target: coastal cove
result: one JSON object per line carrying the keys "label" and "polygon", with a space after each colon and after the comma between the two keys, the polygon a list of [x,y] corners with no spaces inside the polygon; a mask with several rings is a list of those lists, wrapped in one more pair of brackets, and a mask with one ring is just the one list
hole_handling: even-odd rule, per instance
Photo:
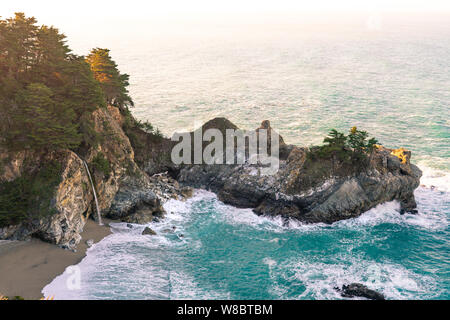
{"label": "coastal cove", "polygon": [[303,224],[292,220],[286,225],[281,218],[258,217],[250,209],[238,209],[220,202],[215,194],[197,189],[192,199],[185,201],[170,200],[164,206],[168,214],[163,221],[146,224],[158,233],[153,236],[141,236],[144,225],[133,225],[132,230],[124,223],[113,223],[113,233],[90,249],[86,257],[78,266],[82,272],[81,290],[67,290],[65,283],[71,274],[65,273],[57,277],[43,289],[43,293],[59,299],[282,299],[343,299],[335,287],[352,282],[360,282],[385,295],[386,299],[448,299],[449,285],[444,279],[448,273],[446,258],[446,239],[449,233],[445,215],[434,209],[443,205],[450,209],[445,193],[421,187],[416,191],[419,207],[419,215],[399,214],[399,203],[394,202],[381,205],[356,218],[331,224]]}
{"label": "coastal cove", "polygon": [[93,221],[88,221],[85,226],[81,234],[82,240],[75,251],[64,250],[56,246],[42,241],[38,239],[34,239],[26,241],[0,241],[0,274],[7,275],[0,283],[0,292],[11,297],[19,296],[28,299],[36,300],[43,297],[42,290],[49,282],[64,271],[68,266],[75,265],[80,262],[84,258],[89,247],[86,242],[92,240],[95,244],[111,233],[110,229],[108,225],[111,221],[105,221],[105,226],[100,226]]}
{"label": "coastal cove", "polygon": [[[187,25],[182,35],[168,32],[167,37],[120,37],[111,30],[91,49],[92,35],[68,39],[56,28],[38,25],[36,20],[20,13],[0,21],[0,299],[113,300],[179,300],[183,299],[264,300],[317,300],[364,299],[385,300],[450,299],[450,90],[450,30],[447,19],[397,20],[389,16],[380,30],[361,30],[349,24],[306,26],[299,22],[277,22],[265,32],[249,25],[222,25],[203,30]],[[243,132],[254,138],[226,136],[230,132]],[[71,284],[76,269],[76,285]],[[182,135],[185,144],[175,140]]]}

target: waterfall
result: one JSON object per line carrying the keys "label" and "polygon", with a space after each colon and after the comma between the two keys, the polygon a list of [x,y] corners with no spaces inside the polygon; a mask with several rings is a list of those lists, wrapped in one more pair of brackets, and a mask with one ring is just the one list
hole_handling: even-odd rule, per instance
{"label": "waterfall", "polygon": [[99,208],[97,196],[93,181],[87,164],[85,160],[82,160],[86,169],[91,185],[94,196],[96,206],[97,214],[98,221],[99,225],[103,225]]}

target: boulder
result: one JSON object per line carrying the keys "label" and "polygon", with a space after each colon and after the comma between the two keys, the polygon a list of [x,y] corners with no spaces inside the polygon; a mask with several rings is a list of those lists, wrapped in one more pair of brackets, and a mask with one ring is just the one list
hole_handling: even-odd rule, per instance
{"label": "boulder", "polygon": [[341,293],[342,297],[350,298],[357,297],[361,297],[366,298],[372,300],[385,300],[385,299],[384,295],[376,291],[370,289],[366,286],[362,284],[358,283],[350,283],[352,284],[342,286],[342,289],[338,289]]}
{"label": "boulder", "polygon": [[156,235],[156,232],[150,228],[148,227],[147,227],[143,230],[142,235]]}
{"label": "boulder", "polygon": [[95,242],[93,239],[90,239],[86,241],[86,244],[89,248],[93,246]]}

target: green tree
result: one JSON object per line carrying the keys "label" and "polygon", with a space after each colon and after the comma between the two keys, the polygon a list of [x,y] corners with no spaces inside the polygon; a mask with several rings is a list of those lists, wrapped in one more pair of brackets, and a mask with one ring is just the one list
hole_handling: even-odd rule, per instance
{"label": "green tree", "polygon": [[318,157],[324,159],[336,158],[342,162],[350,164],[364,159],[374,150],[375,146],[378,142],[375,138],[372,138],[367,141],[368,136],[368,132],[358,130],[356,126],[350,129],[348,136],[343,133],[339,132],[335,129],[330,130],[327,137],[323,138],[324,145],[311,148],[309,156],[315,159]]}
{"label": "green tree", "polygon": [[75,148],[81,143],[81,138],[78,132],[75,120],[76,115],[73,110],[61,103],[56,103],[52,90],[43,84],[35,83],[37,84],[31,84],[17,94],[16,100],[21,108],[16,107],[12,111],[12,118],[15,125],[9,133],[11,143],[10,148],[17,146],[33,146],[33,148],[44,148],[48,149],[69,148]]}
{"label": "green tree", "polygon": [[378,142],[375,138],[372,138],[367,141],[369,135],[366,131],[362,131],[358,130],[356,126],[351,128],[348,137],[348,145],[353,151],[355,157],[359,158],[365,153],[370,153]]}
{"label": "green tree", "polygon": [[100,84],[105,96],[107,103],[118,107],[123,111],[129,106],[133,106],[133,102],[131,98],[128,94],[127,86],[129,85],[129,76],[126,74],[121,74],[116,64],[111,58],[109,49],[96,48],[91,50],[91,53],[86,58],[86,60],[89,64],[93,72],[96,79]]}
{"label": "green tree", "polygon": [[345,145],[347,138],[343,133],[339,132],[335,129],[331,129],[327,137],[325,137],[323,142],[327,144],[328,146],[332,147],[343,148]]}
{"label": "green tree", "polygon": [[77,120],[85,112],[91,112],[100,107],[106,107],[106,102],[104,98],[102,90],[99,83],[95,79],[89,65],[82,56],[68,55],[67,62],[61,70],[62,71],[61,78],[61,86],[57,87],[56,91],[58,95],[57,100],[67,103],[69,107],[73,109],[77,115]]}
{"label": "green tree", "polygon": [[62,34],[56,28],[36,25],[36,19],[27,17],[22,13],[16,13],[16,17],[0,21],[0,143],[16,149],[31,148],[77,148],[81,141],[79,127],[81,116],[87,112],[91,112],[100,107],[105,107],[106,103],[100,83],[96,80],[90,66],[83,57],[72,54],[66,43],[66,37]]}
{"label": "green tree", "polygon": [[1,80],[9,79],[13,79],[20,82],[22,80],[27,78],[28,73],[36,62],[36,58],[35,54],[36,50],[36,38],[38,29],[35,18],[26,18],[23,13],[16,13],[14,18],[10,18],[5,20],[0,20],[0,65],[2,70],[1,75]]}

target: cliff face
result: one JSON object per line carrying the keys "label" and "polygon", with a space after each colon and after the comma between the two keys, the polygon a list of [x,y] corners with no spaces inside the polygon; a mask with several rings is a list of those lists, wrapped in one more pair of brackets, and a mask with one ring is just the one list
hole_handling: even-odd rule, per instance
{"label": "cliff face", "polygon": [[[45,185],[45,181],[36,183],[35,188],[43,188],[38,190],[30,195],[31,199],[26,199],[28,206],[26,214],[19,222],[0,228],[0,239],[24,239],[32,235],[52,243],[69,247],[75,246],[81,239],[80,234],[90,213],[90,207],[93,197],[90,191],[89,182],[83,162],[75,153],[67,150],[48,154],[35,152],[1,153],[1,157],[9,159],[4,168],[3,173],[0,177],[0,182],[13,181],[24,176],[34,176],[28,183],[32,183],[37,180],[34,175],[50,164],[58,163],[58,183]],[[17,202],[12,205],[21,206]],[[50,179],[48,176],[43,178]]]}
{"label": "cliff face", "polygon": [[[80,234],[88,218],[96,218],[96,214],[92,189],[83,161],[87,163],[93,179],[98,198],[101,215],[109,218],[138,223],[146,223],[165,214],[161,204],[167,197],[183,197],[178,188],[168,192],[161,192],[162,188],[134,162],[134,151],[129,139],[122,128],[124,120],[118,109],[112,106],[106,109],[98,109],[82,119],[83,123],[91,126],[90,134],[96,137],[96,143],[83,146],[75,153],[68,150],[55,151],[48,154],[36,151],[10,152],[0,150],[0,159],[3,167],[0,173],[0,185],[9,190],[14,186],[22,186],[22,180],[33,185],[30,192],[30,199],[21,199],[26,207],[18,217],[9,212],[11,219],[0,224],[0,239],[17,239],[21,240],[34,236],[63,247],[74,248],[81,239]],[[39,176],[48,167],[55,168],[52,172],[52,176]],[[173,185],[173,180],[163,184],[165,189]],[[22,197],[28,194],[21,190],[15,193]],[[147,139],[147,134],[136,130],[142,137]],[[161,173],[157,167],[151,173]]]}
{"label": "cliff face", "polygon": [[[335,159],[310,159],[309,149],[285,145],[280,138],[280,168],[275,175],[264,175],[260,173],[261,165],[193,165],[183,167],[179,174],[179,181],[193,187],[209,189],[218,194],[219,199],[226,203],[239,207],[254,208],[255,214],[290,217],[307,222],[321,222],[330,223],[340,220],[355,217],[381,203],[394,200],[400,201],[403,212],[413,212],[416,205],[413,193],[414,189],[418,187],[421,171],[409,161],[411,154],[405,150],[393,150],[382,147],[377,148],[370,157],[369,162],[363,166],[341,163]],[[262,127],[268,127],[268,122],[263,122]]]}
{"label": "cliff face", "polygon": [[[170,198],[184,199],[192,194],[190,187],[209,189],[217,193],[220,200],[238,207],[251,207],[258,214],[295,218],[307,222],[332,222],[356,216],[383,202],[397,200],[401,203],[402,212],[413,212],[416,205],[413,192],[418,187],[421,171],[410,162],[411,153],[403,149],[393,150],[378,146],[364,166],[343,163],[332,157],[328,159],[313,159],[310,149],[287,145],[280,136],[280,166],[275,175],[262,175],[260,165],[204,165],[176,166],[171,163],[170,156],[173,142],[160,136],[147,133],[136,127],[127,127],[125,119],[115,107],[93,111],[82,119],[83,123],[91,126],[90,134],[96,137],[95,142],[84,145],[76,152],[64,150],[50,152],[34,151],[10,152],[0,149],[0,239],[24,239],[34,236],[63,247],[74,248],[81,239],[80,234],[88,218],[96,218],[93,193],[88,175],[83,162],[88,164],[98,197],[101,216],[133,223],[147,223],[164,215],[162,202]],[[206,123],[204,128],[237,129],[235,125],[222,117]],[[273,130],[266,120],[256,131],[268,129],[270,145]]]}

